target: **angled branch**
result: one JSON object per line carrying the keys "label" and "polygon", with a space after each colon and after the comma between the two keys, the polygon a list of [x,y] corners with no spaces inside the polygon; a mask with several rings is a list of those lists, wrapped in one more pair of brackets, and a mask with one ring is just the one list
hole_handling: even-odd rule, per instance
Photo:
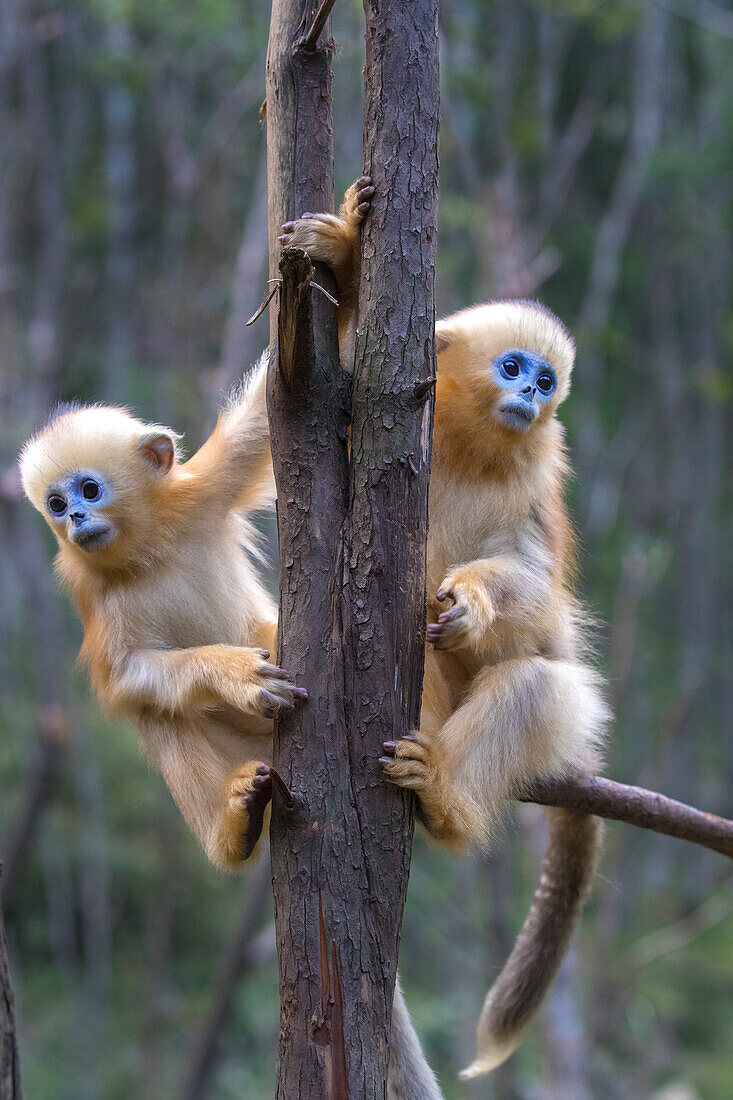
{"label": "angled branch", "polygon": [[733,859],[733,821],[697,809],[653,791],[620,783],[599,776],[576,780],[544,779],[534,781],[531,791],[518,800],[584,812],[613,820],[621,821],[701,845]]}
{"label": "angled branch", "polygon": [[330,15],[331,11],[335,4],[335,0],[323,0],[310,27],[302,41],[302,47],[306,50],[311,51],[315,49],[321,34]]}

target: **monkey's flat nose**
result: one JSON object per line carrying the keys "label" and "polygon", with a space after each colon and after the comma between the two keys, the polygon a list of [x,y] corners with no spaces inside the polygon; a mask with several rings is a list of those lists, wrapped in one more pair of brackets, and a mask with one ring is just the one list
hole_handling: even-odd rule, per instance
{"label": "monkey's flat nose", "polygon": [[531,384],[529,384],[523,388],[520,392],[523,394],[530,394],[534,392],[534,389]]}
{"label": "monkey's flat nose", "polygon": [[73,521],[75,525],[78,525],[86,519],[86,513],[78,511],[70,512],[69,518]]}

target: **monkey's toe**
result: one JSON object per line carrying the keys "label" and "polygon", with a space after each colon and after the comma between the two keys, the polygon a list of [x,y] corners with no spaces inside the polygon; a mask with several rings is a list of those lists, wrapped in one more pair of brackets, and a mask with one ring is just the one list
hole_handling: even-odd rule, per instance
{"label": "monkey's toe", "polygon": [[397,742],[387,741],[383,746],[385,755],[378,759],[388,781],[400,786],[416,789],[420,789],[427,783],[430,772],[430,750],[413,735],[409,734]]}
{"label": "monkey's toe", "polygon": [[254,775],[249,778],[243,776],[235,778],[232,782],[229,803],[234,824],[239,833],[240,839],[239,844],[240,858],[245,861],[252,853],[262,833],[264,815],[273,793],[272,769],[268,765],[258,764]]}

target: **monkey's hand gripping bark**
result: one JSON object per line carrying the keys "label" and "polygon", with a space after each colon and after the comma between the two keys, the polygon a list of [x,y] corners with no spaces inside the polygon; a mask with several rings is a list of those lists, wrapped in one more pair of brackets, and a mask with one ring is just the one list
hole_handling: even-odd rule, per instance
{"label": "monkey's hand gripping bark", "polygon": [[307,699],[307,692],[292,683],[286,671],[268,662],[269,651],[258,648],[216,644],[187,649],[134,651],[123,660],[110,695],[112,703],[123,706],[134,704],[138,698],[148,706],[153,703],[162,711],[175,713],[194,705],[205,707],[228,705],[244,713],[273,718],[279,709],[292,710],[296,701]]}

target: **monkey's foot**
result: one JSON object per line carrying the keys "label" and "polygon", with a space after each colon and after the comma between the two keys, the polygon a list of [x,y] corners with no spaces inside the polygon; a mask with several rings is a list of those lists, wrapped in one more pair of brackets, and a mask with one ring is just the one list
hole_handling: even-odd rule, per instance
{"label": "monkey's foot", "polygon": [[412,789],[420,794],[434,781],[435,769],[430,748],[424,741],[419,740],[419,734],[410,734],[396,742],[388,741],[383,744],[384,754],[379,760],[387,780],[396,785]]}
{"label": "monkey's foot", "polygon": [[252,775],[252,765],[246,765],[230,781],[225,829],[231,841],[235,841],[239,861],[245,861],[250,857],[262,833],[265,810],[275,794],[288,809],[293,806],[293,796],[279,774],[271,765],[261,764],[257,764]]}
{"label": "monkey's foot", "polygon": [[339,215],[344,219],[357,217],[361,221],[367,216],[371,207],[371,202],[375,189],[370,176],[362,176],[349,187],[344,196]]}
{"label": "monkey's foot", "polygon": [[336,269],[349,260],[349,250],[358,239],[356,232],[361,222],[369,212],[374,191],[370,177],[364,176],[355,182],[346,193],[338,216],[333,214],[305,212],[298,218],[282,224],[282,232],[278,239],[284,248],[300,248],[307,252],[312,260],[324,262]]}
{"label": "monkey's foot", "polygon": [[453,606],[439,614],[437,622],[427,624],[427,640],[437,650],[451,650],[463,647],[479,646],[494,620],[494,612],[490,597],[484,585],[458,573],[445,579],[436,595],[438,601],[453,600]]}
{"label": "monkey's foot", "polygon": [[452,786],[441,781],[439,768],[430,744],[419,732],[407,735],[397,742],[386,741],[383,746],[385,754],[379,760],[388,781],[402,787],[414,790],[419,797],[416,814],[431,835],[442,843],[454,848],[460,848],[470,836],[470,828],[465,820],[458,792]]}

